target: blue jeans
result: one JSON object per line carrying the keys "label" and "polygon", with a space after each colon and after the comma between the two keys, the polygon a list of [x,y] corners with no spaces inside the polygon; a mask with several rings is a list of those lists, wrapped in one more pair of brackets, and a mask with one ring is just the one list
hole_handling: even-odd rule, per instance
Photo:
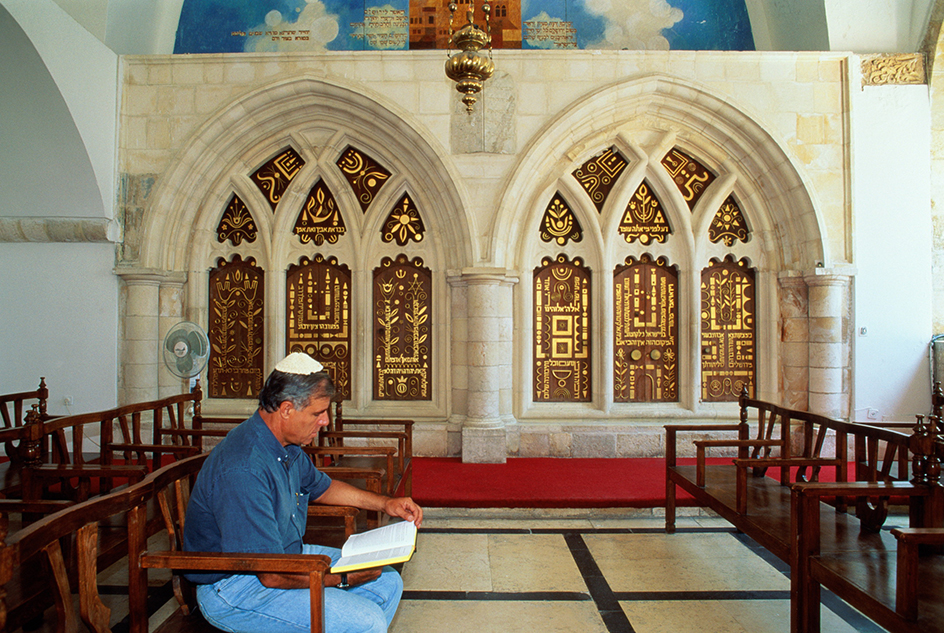
{"label": "blue jeans", "polygon": [[[263,586],[255,575],[234,575],[210,585],[197,585],[197,601],[204,617],[217,628],[234,633],[297,633],[310,631],[310,597],[308,589],[274,589]],[[402,579],[394,569],[385,567],[381,576],[376,580],[347,589],[325,588],[323,595],[325,614],[325,628],[327,633],[382,633],[386,631],[396,612],[403,589]],[[303,545],[303,554],[323,554],[331,557],[333,564],[338,558],[341,550],[313,545]]]}

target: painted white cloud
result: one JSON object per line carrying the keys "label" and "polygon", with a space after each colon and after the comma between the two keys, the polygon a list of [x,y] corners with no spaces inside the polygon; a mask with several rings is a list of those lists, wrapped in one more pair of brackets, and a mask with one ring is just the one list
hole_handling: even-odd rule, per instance
{"label": "painted white cloud", "polygon": [[[288,22],[280,11],[271,11],[266,15],[264,23],[252,28],[249,32],[260,32],[263,34],[248,36],[243,51],[252,52],[325,51],[328,43],[337,38],[339,31],[338,16],[327,12],[324,3],[319,0],[306,0],[306,6],[299,12],[297,21]],[[281,33],[276,37],[272,32]]]}
{"label": "painted white cloud", "polygon": [[669,42],[661,33],[662,29],[669,28],[684,18],[684,14],[680,9],[673,7],[665,0],[584,0],[585,10],[591,14],[601,16],[606,22],[605,33],[602,40],[585,44],[587,48],[609,48],[639,50],[669,50]]}

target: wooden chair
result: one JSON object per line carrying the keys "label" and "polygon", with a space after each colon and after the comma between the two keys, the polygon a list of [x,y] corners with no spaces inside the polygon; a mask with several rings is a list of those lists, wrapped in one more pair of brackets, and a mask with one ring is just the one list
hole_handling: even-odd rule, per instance
{"label": "wooden chair", "polygon": [[[207,454],[202,454],[167,466],[152,474],[148,479],[159,502],[169,538],[170,548],[165,551],[143,551],[137,540],[132,556],[138,565],[131,564],[134,579],[129,588],[131,604],[139,606],[146,604],[146,569],[173,569],[173,590],[181,608],[156,630],[160,633],[187,631],[216,631],[196,613],[194,594],[181,571],[213,571],[239,573],[277,572],[282,573],[308,573],[311,605],[311,631],[316,632],[324,631],[324,617],[322,595],[324,576],[330,567],[330,559],[325,556],[190,552],[181,551],[186,508],[192,484]],[[345,538],[354,532],[354,519],[357,514],[357,508],[325,506],[308,506],[309,517],[339,516],[344,522]],[[135,523],[142,524],[140,516]]]}

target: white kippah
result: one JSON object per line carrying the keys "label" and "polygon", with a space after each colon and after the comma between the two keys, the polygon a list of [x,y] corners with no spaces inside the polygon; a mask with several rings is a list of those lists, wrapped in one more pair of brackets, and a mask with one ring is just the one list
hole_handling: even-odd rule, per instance
{"label": "white kippah", "polygon": [[275,366],[275,370],[286,373],[302,375],[306,375],[323,371],[323,365],[304,352],[293,352],[283,359]]}

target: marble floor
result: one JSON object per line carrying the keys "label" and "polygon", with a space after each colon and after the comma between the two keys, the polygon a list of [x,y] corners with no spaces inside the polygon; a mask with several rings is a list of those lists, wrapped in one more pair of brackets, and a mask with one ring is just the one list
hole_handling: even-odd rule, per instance
{"label": "marble floor", "polygon": [[[418,536],[416,554],[402,569],[405,593],[390,633],[507,633],[527,631],[590,633],[782,633],[789,632],[789,581],[787,567],[720,518],[696,515],[678,518],[676,534],[665,535],[663,520],[655,515],[628,517],[614,511],[556,515],[552,512],[448,511],[431,509]],[[824,592],[821,629],[825,633],[876,632],[885,631],[830,594]],[[105,572],[104,586],[116,633],[127,631],[127,601],[122,592],[127,582],[122,562]],[[169,598],[166,578],[156,577],[151,580],[157,600],[151,620],[152,629],[177,607]],[[54,629],[50,621],[41,631]]]}

